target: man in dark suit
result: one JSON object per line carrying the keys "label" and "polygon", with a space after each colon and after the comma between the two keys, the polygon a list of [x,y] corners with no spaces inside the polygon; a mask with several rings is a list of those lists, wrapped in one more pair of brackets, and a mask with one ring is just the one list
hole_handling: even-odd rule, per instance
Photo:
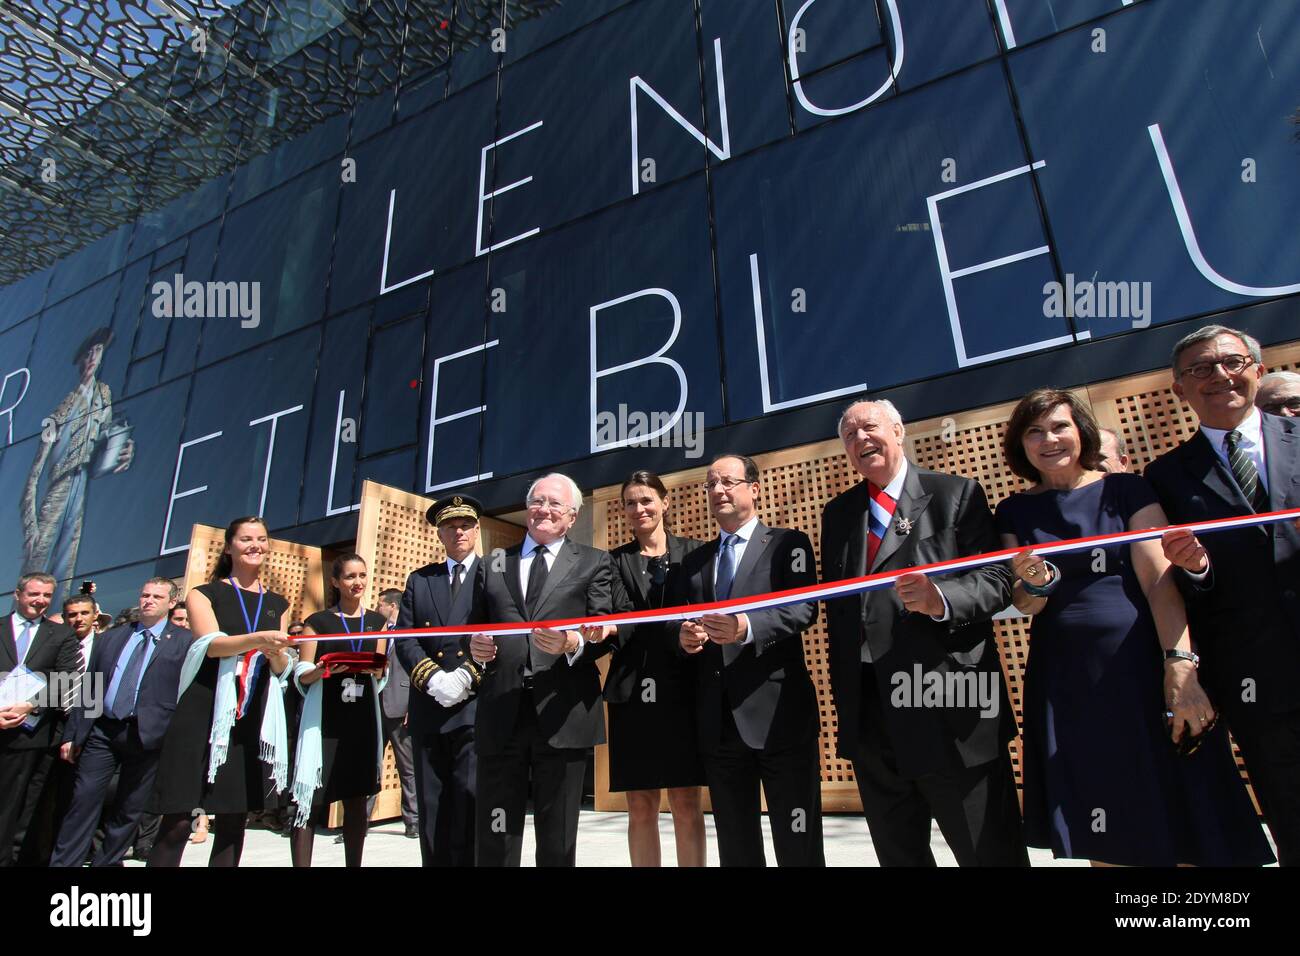
{"label": "man in dark suit", "polygon": [[78,867],[86,860],[113,775],[119,775],[113,806],[106,823],[104,837],[91,863],[95,866],[118,866],[132,845],[148,798],[152,793],[161,746],[175,708],[181,669],[193,639],[190,632],[169,623],[172,582],[157,576],[143,584],[139,598],[140,623],[116,628],[98,637],[85,675],[95,701],[73,707],[63,738],[77,764],[71,803],[59,833],[50,865]]}
{"label": "man in dark suit", "polygon": [[[394,653],[418,692],[409,699],[409,735],[413,743],[421,857],[424,866],[473,866],[475,857],[475,802],[477,766],[475,748],[476,694],[483,670],[469,658],[467,634],[394,640]],[[483,563],[476,553],[481,505],[468,495],[455,495],[434,502],[426,514],[446,552],[447,560],[430,564],[412,573],[400,598],[398,628],[449,626],[477,623],[483,619]]]}
{"label": "man in dark suit", "polygon": [[[576,866],[577,827],[588,749],[605,741],[600,675],[595,660],[610,649],[602,642],[615,629],[595,626],[577,632],[535,627],[529,635],[492,636],[475,633],[470,642],[474,659],[487,665],[479,692],[476,734],[478,751],[477,828],[477,866],[517,866],[520,862],[526,804],[532,782],[538,866]],[[528,531],[522,544],[486,557],[484,592],[486,620],[492,623],[524,623],[609,614],[612,609],[616,570],[610,554],[567,539],[582,503],[582,493],[567,475],[549,474],[532,483],[526,497]]]}
{"label": "man in dark suit", "polygon": [[[79,640],[68,626],[47,621],[42,616],[51,603],[56,583],[52,576],[40,572],[22,575],[14,592],[14,610],[0,624],[0,674],[7,675],[0,705],[0,866],[14,865],[16,845],[25,839],[58,749],[67,698],[80,680]],[[18,687],[27,671],[44,684],[44,688]]]}
{"label": "man in dark suit", "polygon": [[[381,694],[382,728],[385,741],[392,746],[401,792],[401,812],[407,838],[419,838],[418,816],[413,748],[408,724],[410,675],[396,652],[397,641],[389,641],[389,676]],[[395,628],[399,619],[403,591],[394,588],[381,591],[376,608],[388,619],[387,630]],[[376,796],[371,796],[367,802],[367,817],[373,812]]]}
{"label": "man in dark suit", "polygon": [[[929,839],[934,818],[960,865],[1029,865],[1007,743],[1016,735],[1015,721],[1002,679],[991,618],[1011,602],[1012,575],[1002,564],[932,578],[916,573],[901,576],[894,587],[827,602],[831,681],[838,717],[838,749],[853,765],[875,851],[882,866],[935,866]],[[838,428],[851,464],[864,480],[826,504],[821,535],[823,578],[827,582],[959,558],[1000,548],[983,490],[976,481],[920,469],[906,460],[903,443],[905,430],[897,410],[888,402],[858,401],[844,411]]]}
{"label": "man in dark suit", "polygon": [[[1290,521],[1217,532],[1199,539],[1187,531],[1167,532],[1164,538],[1165,555],[1177,566],[1199,661],[1166,656],[1166,670],[1200,667],[1200,677],[1214,705],[1221,709],[1243,754],[1250,779],[1275,840],[1281,865],[1300,865],[1300,529]],[[1201,425],[1191,438],[1154,462],[1144,471],[1172,523],[1188,523],[1300,507],[1300,421],[1262,413],[1254,407],[1263,367],[1258,343],[1247,334],[1220,326],[1207,326],[1183,338],[1173,349],[1173,391],[1191,406]]]}
{"label": "man in dark suit", "polygon": [[[820,800],[819,716],[815,691],[805,664],[802,635],[816,620],[815,601],[739,614],[708,614],[680,626],[679,647],[695,660],[698,740],[705,765],[722,866],[765,866],[761,821],[760,783],[767,802],[777,863],[782,866],[825,866]],[[804,532],[764,526],[756,514],[760,475],[756,464],[747,456],[728,454],[715,459],[707,471],[706,490],[711,511],[721,529],[720,538],[690,552],[682,561],[681,588],[674,596],[675,604],[697,604],[816,584],[815,556]]]}

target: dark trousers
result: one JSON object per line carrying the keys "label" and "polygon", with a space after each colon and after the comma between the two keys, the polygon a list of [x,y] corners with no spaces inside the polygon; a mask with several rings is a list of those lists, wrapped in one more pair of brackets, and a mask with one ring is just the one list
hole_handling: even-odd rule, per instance
{"label": "dark trousers", "polygon": [[14,866],[17,861],[18,845],[24,838],[42,792],[53,756],[48,748],[6,749],[0,752],[0,867]]}
{"label": "dark trousers", "polygon": [[820,763],[816,733],[790,746],[757,750],[748,746],[740,736],[729,707],[724,702],[718,750],[703,757],[718,841],[720,866],[762,867],[766,865],[761,819],[761,795],[766,797],[777,866],[825,866],[820,797]]}
{"label": "dark trousers", "polygon": [[475,865],[475,796],[477,765],[473,726],[464,726],[445,733],[423,735],[415,741],[415,791],[417,800],[422,866],[469,867]]}
{"label": "dark trousers", "polygon": [[42,760],[37,771],[41,782],[34,776],[32,786],[32,793],[39,792],[29,814],[25,814],[18,838],[21,844],[18,852],[17,865],[24,867],[48,867],[59,828],[62,824],[71,801],[75,777],[75,769],[73,765],[61,759],[56,748]]}
{"label": "dark trousers", "polygon": [[861,736],[863,750],[852,762],[871,838],[881,866],[937,866],[930,847],[932,817],[936,822],[960,866],[1029,866],[1010,756],[1003,747],[999,758],[977,766],[907,779],[899,773],[892,746],[886,734],[874,675],[866,664],[863,675]]}
{"label": "dark trousers", "polygon": [[50,862],[50,866],[79,867],[86,860],[114,773],[120,774],[111,810],[104,824],[103,840],[92,860],[92,866],[119,866],[134,842],[141,818],[153,789],[160,751],[142,749],[135,723],[101,717],[92,728],[77,762],[75,783],[71,803]]}
{"label": "dark trousers", "polygon": [[476,866],[520,866],[524,825],[531,780],[533,802],[537,866],[575,866],[577,830],[587,755],[586,748],[554,748],[539,736],[532,694],[524,691],[512,738],[500,754],[478,754],[476,817]]}
{"label": "dark trousers", "polygon": [[[382,714],[381,719],[384,740],[392,746],[401,792],[401,812],[404,825],[409,829],[416,827],[418,819],[415,770],[412,742],[404,717],[389,717]],[[373,795],[367,799],[367,818],[372,817],[377,796]]]}
{"label": "dark trousers", "polygon": [[1262,720],[1238,721],[1229,726],[1244,758],[1251,783],[1277,847],[1277,854],[1280,866],[1300,866],[1300,710],[1280,715],[1268,715]]}

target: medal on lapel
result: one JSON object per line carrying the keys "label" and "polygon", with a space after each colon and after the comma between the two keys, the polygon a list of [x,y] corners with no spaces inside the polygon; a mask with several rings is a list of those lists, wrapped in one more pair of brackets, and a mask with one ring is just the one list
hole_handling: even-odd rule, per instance
{"label": "medal on lapel", "polygon": [[904,536],[910,534],[913,525],[911,520],[901,516],[895,523],[895,531],[897,535]]}

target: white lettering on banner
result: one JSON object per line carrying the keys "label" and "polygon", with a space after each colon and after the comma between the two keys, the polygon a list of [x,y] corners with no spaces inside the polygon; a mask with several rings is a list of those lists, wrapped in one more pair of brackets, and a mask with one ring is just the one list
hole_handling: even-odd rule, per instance
{"label": "white lettering on banner", "polygon": [[[1009,51],[1017,46],[1017,42],[1009,12],[1006,6],[1006,0],[994,0],[1000,27],[1003,35],[1005,48]],[[1119,0],[1120,6],[1130,6],[1135,0]]]}
{"label": "white lettering on banner", "polygon": [[438,425],[469,416],[482,413],[488,408],[485,404],[470,407],[439,418],[436,413],[441,369],[443,364],[474,354],[499,345],[499,339],[494,339],[481,345],[477,345],[436,359],[433,368],[430,402],[430,420],[426,458],[425,491],[427,493],[466,483],[488,479],[493,476],[493,472],[489,471],[434,484],[432,478],[434,455],[435,432]]}
{"label": "white lettering on banner", "polygon": [[271,422],[271,426],[267,456],[257,514],[262,516],[265,511],[265,506],[274,451],[278,422],[279,418],[302,410],[305,406],[300,404],[293,407],[267,415],[249,422],[250,427],[269,421]]}
{"label": "white lettering on banner", "polygon": [[485,193],[487,157],[490,150],[541,127],[545,121],[540,121],[482,147],[481,154],[479,184],[479,196],[477,204],[477,221],[475,239],[476,257],[480,256],[541,232],[538,226],[525,232],[492,244],[485,249],[482,244],[484,202],[532,181],[534,177],[530,175],[524,178],[495,189],[489,193]]}
{"label": "white lettering on banner", "polygon": [[345,390],[340,389],[338,399],[338,405],[332,450],[329,482],[327,491],[326,512],[327,517],[360,509],[359,503],[341,507],[337,507],[333,505],[340,439],[343,423],[343,412],[345,396]]}
{"label": "white lettering on banner", "polygon": [[964,367],[1090,338],[1088,331],[1033,342],[994,352],[977,355],[968,354],[957,305],[953,280],[973,274],[1050,253],[1050,246],[1044,245],[955,270],[950,267],[938,206],[940,201],[1045,167],[1047,161],[1041,160],[1029,165],[1020,166],[980,180],[928,196],[927,205],[958,365]]}
{"label": "white lettering on banner", "polygon": [[1193,263],[1202,276],[1219,288],[1244,296],[1263,297],[1290,295],[1300,291],[1300,283],[1272,287],[1250,286],[1235,282],[1223,276],[1208,262],[1201,249],[1167,149],[1158,123],[1147,127],[1186,249]]}
{"label": "white lettering on banner", "polygon": [[749,256],[759,366],[761,395],[764,413],[800,406],[835,397],[858,393],[866,390],[867,384],[861,383],[808,396],[776,402],[772,402],[760,278],[757,252]]}
{"label": "white lettering on banner", "polygon": [[207,484],[195,487],[182,492],[177,491],[185,449],[221,436],[223,432],[219,431],[181,443],[178,450],[173,482],[165,519],[160,551],[160,556],[187,550],[189,546],[188,542],[179,546],[168,547],[167,543],[174,504],[177,500],[204,492],[209,488]]}
{"label": "white lettering on banner", "polygon": [[400,281],[392,285],[388,285],[387,280],[396,190],[395,188],[390,190],[390,196],[381,271],[380,295],[390,292],[432,276],[436,270],[431,268],[417,275]]}
{"label": "white lettering on banner", "polygon": [[890,13],[894,47],[894,54],[889,75],[874,92],[864,99],[848,107],[827,109],[817,106],[808,99],[803,89],[798,66],[798,50],[795,40],[799,30],[799,22],[816,0],[806,0],[795,15],[791,22],[787,55],[791,79],[796,96],[801,106],[808,112],[822,116],[835,116],[847,114],[864,108],[884,95],[898,78],[904,59],[904,39],[901,21],[896,0],[885,0]]}
{"label": "white lettering on banner", "polygon": [[[647,442],[670,430],[680,419],[688,400],[688,386],[686,374],[679,363],[664,356],[677,339],[682,323],[681,306],[676,296],[665,288],[650,288],[633,293],[590,307],[590,453],[629,445],[635,442]],[[604,443],[599,440],[597,384],[600,378],[650,364],[658,364],[670,367],[677,376],[680,392],[677,407],[667,422],[645,435]],[[673,314],[673,329],[663,345],[648,356],[605,369],[598,368],[597,347],[597,325],[599,312],[638,298],[653,295],[659,296],[669,301]]]}
{"label": "white lettering on banner", "polygon": [[0,401],[4,400],[10,379],[20,374],[24,375],[24,382],[16,400],[11,404],[0,409],[0,415],[7,418],[6,428],[7,438],[6,444],[13,444],[13,412],[23,400],[28,390],[31,380],[31,374],[27,368],[23,367],[6,374],[0,385]]}
{"label": "white lettering on banner", "polygon": [[680,126],[721,161],[729,160],[731,153],[725,83],[721,47],[721,37],[716,37],[713,42],[722,144],[718,146],[709,139],[705,133],[691,124],[639,75],[632,76],[629,80],[631,138],[631,170],[633,195],[639,194],[640,179],[639,127],[638,120],[637,89],[641,90],[656,103]]}

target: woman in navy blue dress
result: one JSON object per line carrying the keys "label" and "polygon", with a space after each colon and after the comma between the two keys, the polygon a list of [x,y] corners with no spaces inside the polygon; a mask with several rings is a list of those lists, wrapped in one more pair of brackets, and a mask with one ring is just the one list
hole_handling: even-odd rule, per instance
{"label": "woman in navy blue dress", "polygon": [[[1233,761],[1224,727],[1216,724],[1216,711],[1199,684],[1183,603],[1158,539],[1053,556],[1049,563],[1030,550],[1014,558],[1016,607],[1033,618],[1024,693],[1024,818],[1028,845],[1052,849],[1056,857],[1089,859],[1096,865],[1263,865],[1274,858]],[[1102,473],[1099,429],[1088,408],[1070,393],[1041,388],[1023,398],[1012,415],[1003,447],[1012,470],[1034,484],[999,504],[996,520],[1006,548],[1162,526],[1168,523],[1152,489],[1141,476]]]}

